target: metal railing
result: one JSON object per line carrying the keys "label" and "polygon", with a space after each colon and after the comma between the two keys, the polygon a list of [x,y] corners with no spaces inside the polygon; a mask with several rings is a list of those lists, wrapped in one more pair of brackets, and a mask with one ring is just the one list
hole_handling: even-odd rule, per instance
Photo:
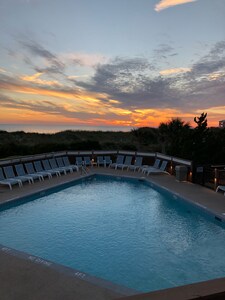
{"label": "metal railing", "polygon": [[175,175],[176,171],[175,170],[176,166],[182,165],[187,167],[187,180],[197,184],[199,184],[215,190],[218,185],[225,185],[225,164],[217,165],[194,165],[192,161],[176,157],[171,156],[156,152],[148,152],[128,151],[122,150],[124,151],[109,150],[75,151],[62,151],[46,153],[40,154],[9,158],[5,159],[0,159],[0,166],[12,165],[38,160],[48,159],[54,157],[65,156],[69,156],[71,163],[75,163],[77,156],[90,156],[92,160],[96,161],[97,156],[101,155],[105,156],[107,155],[111,156],[112,160],[115,161],[118,154],[125,155],[123,156],[129,155],[133,157],[132,164],[137,156],[143,156],[143,164],[149,165],[153,165],[156,158],[168,161],[168,165],[167,170],[171,175]]}
{"label": "metal railing", "polygon": [[91,160],[92,159],[96,160],[97,156],[102,155],[106,156],[107,155],[111,156],[113,162],[118,154],[125,155],[129,155],[133,157],[133,163],[137,156],[143,156],[143,164],[149,165],[153,164],[156,158],[168,161],[168,171],[171,175],[175,175],[175,167],[178,165],[185,165],[188,169],[188,180],[192,181],[192,161],[187,160],[171,156],[166,155],[161,153],[142,152],[132,151],[117,151],[113,150],[109,151],[110,150],[104,151],[100,150],[94,151],[96,150],[88,151],[73,151],[63,151],[46,153],[26,156],[16,157],[9,158],[0,160],[0,166],[5,165],[14,165],[18,163],[22,163],[31,161],[40,160],[46,159],[54,157],[65,156],[65,155],[69,156],[72,163],[75,163],[76,157],[79,156],[91,156]]}

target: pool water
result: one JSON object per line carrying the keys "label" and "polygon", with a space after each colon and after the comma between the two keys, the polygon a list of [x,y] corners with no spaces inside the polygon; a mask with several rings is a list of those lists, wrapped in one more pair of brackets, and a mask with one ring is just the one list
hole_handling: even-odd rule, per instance
{"label": "pool water", "polygon": [[0,211],[0,243],[6,246],[38,256],[79,270],[87,273],[139,291],[150,291],[192,283],[225,276],[225,231],[222,225],[195,209],[176,200],[166,192],[160,192],[150,187],[148,183],[135,180],[110,177],[95,176],[62,190],[29,202]]}

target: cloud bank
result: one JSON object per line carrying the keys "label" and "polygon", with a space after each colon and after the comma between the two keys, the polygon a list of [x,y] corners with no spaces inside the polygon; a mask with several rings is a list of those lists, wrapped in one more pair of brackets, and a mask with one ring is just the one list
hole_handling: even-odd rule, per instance
{"label": "cloud bank", "polygon": [[[31,74],[13,74],[4,69],[0,69],[0,102],[2,119],[7,114],[14,116],[23,113],[23,115],[39,114],[39,119],[46,119],[57,121],[59,117],[62,122],[74,122],[78,124],[86,123],[91,125],[156,126],[162,121],[174,116],[180,116],[190,119],[200,111],[211,111],[213,115],[220,117],[219,108],[224,107],[225,83],[225,41],[217,42],[206,54],[195,61],[191,65],[177,68],[162,69],[156,62],[157,50],[153,55],[153,60],[141,57],[117,57],[105,60],[100,58],[92,65],[92,73],[87,77],[83,77],[76,73],[78,67],[91,66],[84,55],[84,62],[73,61],[74,57],[68,58],[67,54],[57,55],[36,42],[20,42],[26,59],[26,65],[30,67]],[[159,46],[158,58],[166,59],[175,51],[171,46],[164,44]],[[71,63],[74,69],[71,75]],[[225,113],[222,109],[221,114]]]}

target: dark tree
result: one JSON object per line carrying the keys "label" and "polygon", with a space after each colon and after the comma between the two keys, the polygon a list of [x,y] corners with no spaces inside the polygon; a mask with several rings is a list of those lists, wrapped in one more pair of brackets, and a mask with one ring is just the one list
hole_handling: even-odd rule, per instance
{"label": "dark tree", "polygon": [[189,146],[188,144],[190,140],[189,135],[190,137],[190,127],[189,123],[186,123],[179,118],[175,118],[170,121],[166,123],[161,123],[159,127],[159,142],[161,145],[162,149],[162,153],[163,153],[175,156],[179,156],[185,158],[187,157],[186,153]]}
{"label": "dark tree", "polygon": [[[193,134],[193,140],[192,155],[192,159],[193,159],[195,163],[206,163],[207,160],[209,156],[210,151],[209,150],[209,138],[210,136],[209,131],[207,127],[207,118],[206,120],[207,115],[208,114],[203,112],[200,116],[201,117],[196,117],[195,116],[194,121],[197,125],[194,129]],[[209,160],[208,163],[210,162]]]}
{"label": "dark tree", "polygon": [[196,117],[195,116],[194,121],[197,125],[196,130],[205,131],[208,129],[207,126],[207,121],[206,116],[207,118],[207,113],[204,113],[204,112],[199,116],[201,117]]}

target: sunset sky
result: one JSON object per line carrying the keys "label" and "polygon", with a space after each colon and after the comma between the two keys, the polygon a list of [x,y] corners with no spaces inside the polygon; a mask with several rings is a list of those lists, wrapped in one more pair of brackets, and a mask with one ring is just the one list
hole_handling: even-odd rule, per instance
{"label": "sunset sky", "polygon": [[132,128],[144,126],[156,127],[161,123],[177,116],[193,124],[193,118],[207,111],[209,126],[218,126],[218,121],[225,118],[225,0],[219,0],[14,0],[0,0],[0,124],[54,124],[100,126]]}

